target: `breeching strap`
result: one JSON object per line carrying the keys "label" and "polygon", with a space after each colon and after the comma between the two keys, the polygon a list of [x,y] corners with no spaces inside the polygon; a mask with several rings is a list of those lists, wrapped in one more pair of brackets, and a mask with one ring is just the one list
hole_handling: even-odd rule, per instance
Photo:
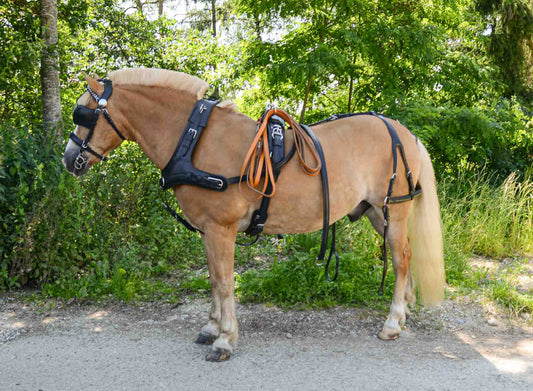
{"label": "breeching strap", "polygon": [[[384,220],[384,228],[382,252],[383,264],[383,271],[381,284],[378,293],[381,296],[384,292],[384,287],[388,266],[387,235],[390,221],[389,204],[394,203],[398,203],[412,200],[416,196],[420,195],[421,189],[415,188],[412,178],[412,174],[409,168],[405,154],[404,148],[395,129],[385,117],[372,112],[371,114],[375,115],[384,122],[390,135],[392,143],[392,150],[393,162],[392,169],[393,173],[389,181],[388,191],[384,199],[382,209]],[[406,196],[392,197],[393,188],[397,175],[398,149],[405,168],[409,189],[409,194]]]}

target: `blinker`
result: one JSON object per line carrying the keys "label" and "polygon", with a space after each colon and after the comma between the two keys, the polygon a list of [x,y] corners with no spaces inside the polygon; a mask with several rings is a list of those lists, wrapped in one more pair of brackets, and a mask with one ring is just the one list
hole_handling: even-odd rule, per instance
{"label": "blinker", "polygon": [[76,125],[80,125],[85,127],[89,129],[93,129],[96,125],[100,113],[100,109],[91,109],[85,106],[79,105],[75,109],[73,113],[73,121]]}

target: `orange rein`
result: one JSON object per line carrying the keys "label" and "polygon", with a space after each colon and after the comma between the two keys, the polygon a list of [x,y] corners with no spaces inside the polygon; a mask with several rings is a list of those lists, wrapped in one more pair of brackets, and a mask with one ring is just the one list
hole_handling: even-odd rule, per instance
{"label": "orange rein", "polygon": [[[287,113],[281,110],[273,108],[263,117],[263,122],[258,125],[258,129],[255,137],[246,155],[243,165],[241,169],[239,187],[242,193],[241,185],[243,181],[243,175],[247,174],[246,182],[249,188],[260,195],[257,199],[263,197],[271,197],[275,195],[276,187],[274,173],[270,156],[267,127],[268,120],[272,115],[276,115],[282,118],[289,123],[294,135],[294,140],[299,160],[300,165],[305,174],[315,176],[321,171],[321,163],[313,141],[300,125],[295,122]],[[309,150],[315,162],[315,167],[310,166],[306,161],[305,156],[305,149]],[[272,189],[270,193],[267,193],[268,183],[272,183]],[[264,178],[262,186],[260,181]]]}

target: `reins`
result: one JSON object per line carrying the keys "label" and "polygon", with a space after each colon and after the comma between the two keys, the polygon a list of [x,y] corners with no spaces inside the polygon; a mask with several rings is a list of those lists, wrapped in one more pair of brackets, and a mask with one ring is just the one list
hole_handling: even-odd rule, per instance
{"label": "reins", "polygon": [[[264,114],[258,121],[256,135],[247,153],[242,166],[240,174],[239,188],[242,194],[242,189],[241,185],[244,180],[248,187],[259,195],[258,199],[262,197],[271,197],[275,195],[276,191],[276,180],[272,163],[270,158],[271,154],[269,147],[269,136],[267,130],[268,121],[272,116],[276,116],[280,117],[289,123],[294,135],[294,142],[300,165],[304,173],[308,175],[315,176],[321,171],[322,165],[315,144],[307,132],[298,124],[283,110],[272,108],[264,113]],[[305,150],[309,150],[315,163],[314,167],[307,163],[305,156]],[[268,192],[269,184],[271,190]]]}

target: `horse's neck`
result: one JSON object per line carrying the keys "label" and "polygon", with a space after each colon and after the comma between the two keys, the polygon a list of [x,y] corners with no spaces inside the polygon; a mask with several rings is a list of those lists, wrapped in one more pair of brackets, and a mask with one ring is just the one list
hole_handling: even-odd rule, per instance
{"label": "horse's neck", "polygon": [[[120,109],[129,123],[131,137],[159,169],[163,169],[171,158],[191,112],[196,102],[196,98],[193,94],[154,87],[130,87],[123,92],[127,99],[121,100],[126,103]],[[253,138],[254,134],[255,122],[249,118],[232,112],[228,109],[219,109],[215,108],[212,113],[207,126],[202,137],[199,141],[194,156],[194,162],[200,169],[230,176],[237,175],[245,153]],[[240,153],[234,151],[242,151],[242,157]]]}

